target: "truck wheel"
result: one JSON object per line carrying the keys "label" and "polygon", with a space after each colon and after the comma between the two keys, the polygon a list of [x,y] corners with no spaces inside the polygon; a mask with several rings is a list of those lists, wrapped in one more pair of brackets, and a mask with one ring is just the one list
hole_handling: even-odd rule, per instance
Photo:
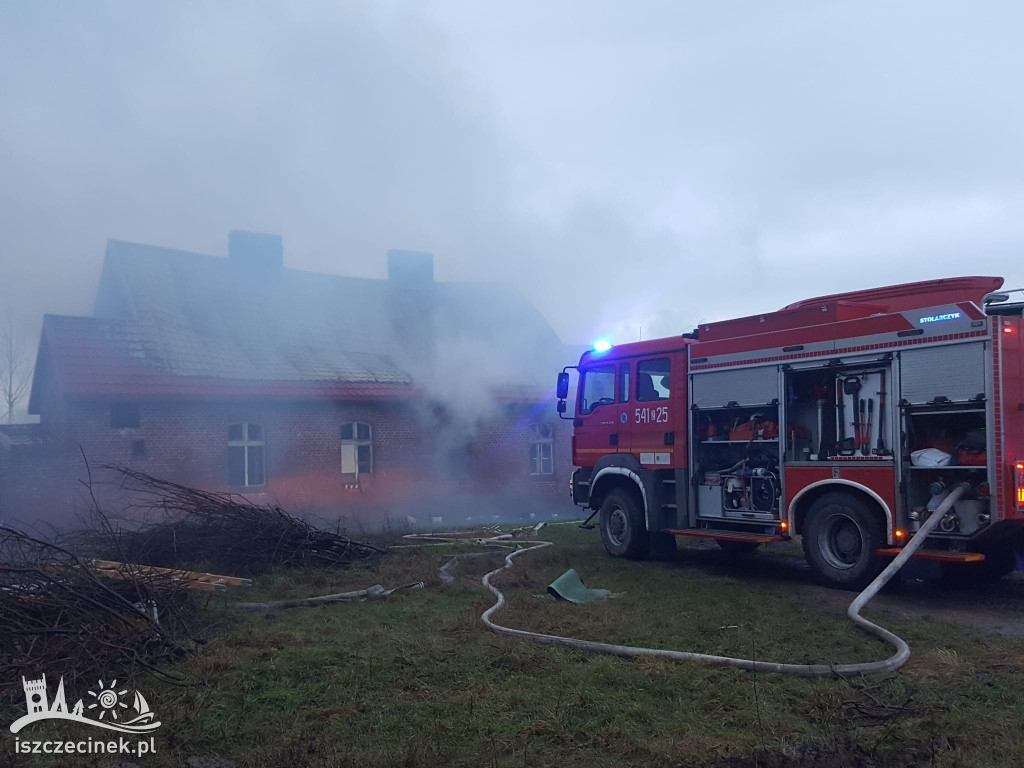
{"label": "truck wheel", "polygon": [[823,582],[832,587],[850,590],[861,590],[875,578],[885,565],[876,553],[884,544],[884,529],[880,517],[868,503],[850,494],[836,492],[826,494],[816,500],[809,511],[803,535],[803,546],[806,559]]}
{"label": "truck wheel", "polygon": [[645,524],[642,507],[635,495],[623,489],[613,489],[605,498],[600,508],[600,527],[602,539],[606,550],[611,556],[635,559],[645,558],[649,552],[649,539]]}
{"label": "truck wheel", "polygon": [[748,554],[754,552],[760,545],[755,542],[751,542],[722,539],[717,539],[717,544],[727,554],[736,556]]}

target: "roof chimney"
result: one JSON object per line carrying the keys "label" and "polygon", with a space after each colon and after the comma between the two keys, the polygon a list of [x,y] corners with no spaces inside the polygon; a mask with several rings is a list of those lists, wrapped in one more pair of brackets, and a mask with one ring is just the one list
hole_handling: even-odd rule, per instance
{"label": "roof chimney", "polygon": [[404,362],[419,372],[432,366],[436,341],[434,329],[435,319],[435,296],[433,276],[433,257],[430,253],[405,250],[388,250],[387,255],[388,272],[387,291],[389,300],[387,305],[394,337],[404,349]]}
{"label": "roof chimney", "polygon": [[388,279],[393,283],[408,286],[418,286],[433,284],[433,255],[428,252],[424,252],[405,250],[389,250],[387,254],[388,264]]}
{"label": "roof chimney", "polygon": [[283,241],[280,235],[267,234],[237,230],[229,232],[229,258],[231,262],[246,270],[264,272],[268,272],[281,269],[283,265]]}

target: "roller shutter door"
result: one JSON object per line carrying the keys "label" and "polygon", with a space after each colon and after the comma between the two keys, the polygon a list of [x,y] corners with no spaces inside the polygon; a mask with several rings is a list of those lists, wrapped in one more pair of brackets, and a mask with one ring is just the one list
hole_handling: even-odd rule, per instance
{"label": "roller shutter door", "polygon": [[986,366],[985,343],[974,343],[906,350],[900,352],[902,398],[912,404],[926,404],[938,398],[946,398],[952,402],[964,402],[973,400],[980,394],[985,393],[985,370]]}
{"label": "roller shutter door", "polygon": [[773,366],[727,371],[715,371],[704,373],[696,373],[692,375],[693,401],[699,408],[721,407],[733,402],[739,405],[750,405],[755,406],[768,404],[779,398],[779,389],[778,368]]}

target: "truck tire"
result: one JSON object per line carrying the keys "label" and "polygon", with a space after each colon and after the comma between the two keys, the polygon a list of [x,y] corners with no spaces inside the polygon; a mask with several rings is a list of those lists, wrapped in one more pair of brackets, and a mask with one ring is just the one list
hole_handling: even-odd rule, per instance
{"label": "truck tire", "polygon": [[633,559],[643,559],[649,555],[649,537],[646,528],[643,510],[636,494],[621,488],[615,488],[607,494],[600,508],[600,526],[602,541],[607,552],[614,557],[623,557]]}
{"label": "truck tire", "polygon": [[836,588],[859,591],[869,584],[881,571],[885,563],[877,554],[878,549],[885,545],[884,527],[880,516],[874,508],[865,501],[851,494],[840,492],[826,493],[815,501],[809,511],[803,534],[803,547],[806,559],[814,571],[826,585]]}

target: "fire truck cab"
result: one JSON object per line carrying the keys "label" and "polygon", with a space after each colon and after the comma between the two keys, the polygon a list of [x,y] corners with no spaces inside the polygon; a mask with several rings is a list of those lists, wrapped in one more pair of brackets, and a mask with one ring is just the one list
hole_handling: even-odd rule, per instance
{"label": "fire truck cab", "polygon": [[595,348],[558,376],[559,413],[567,411],[568,369],[578,369],[572,444],[574,503],[597,512],[604,547],[613,556],[640,558],[675,545],[674,536],[713,538],[726,551],[738,554],[800,534],[807,561],[826,584],[856,590],[870,582],[953,487],[966,480],[972,491],[954,506],[916,556],[940,561],[945,572],[965,578],[1001,577],[1014,568],[1014,543],[1024,529],[1024,364],[1021,339],[1024,291],[1001,291],[1002,278],[964,277],[915,283],[809,299],[768,314],[710,323],[681,336]]}

